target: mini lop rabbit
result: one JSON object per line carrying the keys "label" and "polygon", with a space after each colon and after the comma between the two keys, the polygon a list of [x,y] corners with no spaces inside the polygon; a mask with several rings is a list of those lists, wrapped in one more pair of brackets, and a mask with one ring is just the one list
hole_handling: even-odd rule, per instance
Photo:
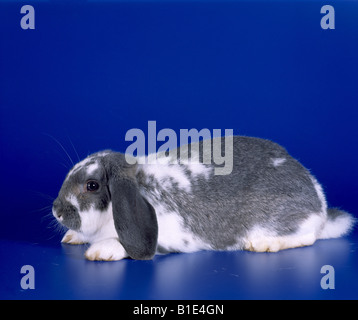
{"label": "mini lop rabbit", "polygon": [[[191,252],[202,250],[247,250],[259,252],[274,252],[284,249],[311,245],[318,239],[339,237],[349,232],[354,223],[354,217],[337,209],[328,209],[322,188],[315,178],[298,162],[289,155],[284,148],[270,141],[256,138],[232,136],[233,165],[231,175],[215,175],[215,163],[203,164],[203,153],[212,151],[203,150],[203,141],[199,142],[199,153],[194,153],[194,144],[187,146],[189,159],[184,159],[179,147],[175,152],[176,160],[166,154],[159,155],[166,160],[156,164],[129,164],[124,154],[108,151],[96,153],[75,165],[68,174],[53,205],[53,214],[59,222],[69,229],[61,241],[71,244],[91,243],[84,256],[90,260],[118,260],[128,257],[135,259],[151,259],[156,253]],[[223,149],[224,138],[215,138],[210,141],[211,147],[219,143]]]}

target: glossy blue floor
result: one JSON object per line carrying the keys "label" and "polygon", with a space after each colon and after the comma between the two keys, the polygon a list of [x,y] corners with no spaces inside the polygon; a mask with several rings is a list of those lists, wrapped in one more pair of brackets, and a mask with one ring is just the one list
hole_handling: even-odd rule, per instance
{"label": "glossy blue floor", "polygon": [[[358,265],[358,238],[356,234],[345,238],[317,241],[313,246],[286,250],[276,253],[255,253],[242,251],[228,252],[212,252],[206,251],[187,254],[173,254],[157,256],[151,261],[139,261],[127,259],[116,262],[93,262],[85,260],[83,254],[86,246],[57,245],[35,244],[1,240],[0,245],[0,254],[2,262],[0,268],[0,298],[5,299],[358,299],[358,279],[357,275]],[[20,272],[23,265],[33,265],[35,276],[34,289],[21,289],[21,278],[30,274]],[[333,274],[321,269],[326,265],[333,266]],[[324,289],[324,284],[333,287]]]}

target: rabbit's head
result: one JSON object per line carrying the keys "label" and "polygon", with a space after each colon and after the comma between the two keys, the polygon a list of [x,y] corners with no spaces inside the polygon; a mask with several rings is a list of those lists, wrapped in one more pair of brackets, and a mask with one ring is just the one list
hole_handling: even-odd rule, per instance
{"label": "rabbit's head", "polygon": [[110,151],[105,151],[91,155],[74,166],[68,174],[53,205],[53,214],[58,221],[66,227],[90,237],[99,231],[107,222],[108,216],[112,218],[120,241],[129,256],[135,259],[150,259],[155,253],[157,243],[158,229],[155,211],[145,198],[140,194],[135,176],[136,170],[136,165],[128,165],[123,154]]}

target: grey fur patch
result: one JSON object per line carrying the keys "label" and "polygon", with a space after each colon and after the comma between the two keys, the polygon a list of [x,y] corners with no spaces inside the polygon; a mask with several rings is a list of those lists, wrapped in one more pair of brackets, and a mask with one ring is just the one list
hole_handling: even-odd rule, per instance
{"label": "grey fur patch", "polygon": [[[164,206],[170,211],[176,211],[183,217],[185,226],[187,228],[205,242],[210,244],[214,249],[223,250],[241,243],[247,232],[255,226],[260,226],[281,235],[287,235],[295,232],[302,221],[314,212],[320,212],[321,204],[310,177],[310,173],[298,162],[289,155],[285,149],[275,143],[264,139],[234,136],[233,169],[231,175],[217,175],[211,174],[207,180],[203,175],[191,181],[191,192],[187,192],[174,185],[168,190],[161,187],[154,177],[146,176],[144,172],[139,170],[137,174],[138,182],[141,189],[151,203],[159,203]],[[286,158],[285,165],[276,167],[272,165],[272,158]],[[212,139],[212,143],[218,143],[222,138]],[[202,153],[202,142],[198,144]],[[221,143],[223,153],[224,139]],[[180,156],[179,147],[177,155]]]}

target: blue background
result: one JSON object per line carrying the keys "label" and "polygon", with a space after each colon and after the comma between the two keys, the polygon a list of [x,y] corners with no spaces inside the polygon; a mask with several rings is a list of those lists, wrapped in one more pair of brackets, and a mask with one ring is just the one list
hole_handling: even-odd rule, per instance
{"label": "blue background", "polygon": [[[128,129],[139,128],[146,132],[148,120],[156,120],[158,129],[170,128],[178,132],[182,128],[234,129],[235,134],[268,138],[281,144],[310,170],[323,185],[330,205],[358,215],[358,132],[358,1],[329,1],[336,11],[336,30],[323,30],[320,26],[322,1],[180,1],[86,2],[32,1],[26,2],[0,1],[0,151],[1,157],[0,298],[34,299],[39,298],[217,299],[264,298],[357,298],[357,233],[343,239],[320,241],[313,247],[290,250],[271,255],[242,252],[223,253],[205,252],[183,255],[179,254],[157,257],[149,263],[129,260],[108,264],[83,261],[84,246],[72,247],[60,245],[61,233],[53,224],[51,205],[71,164],[59,142],[75,162],[93,152],[108,148],[124,152],[129,143],[124,138]],[[345,284],[330,292],[320,289],[320,267],[326,263],[337,267]],[[20,287],[20,267],[31,263],[36,269],[37,289],[24,291]],[[35,7],[36,30],[22,30],[20,26],[20,7],[30,3]]]}

